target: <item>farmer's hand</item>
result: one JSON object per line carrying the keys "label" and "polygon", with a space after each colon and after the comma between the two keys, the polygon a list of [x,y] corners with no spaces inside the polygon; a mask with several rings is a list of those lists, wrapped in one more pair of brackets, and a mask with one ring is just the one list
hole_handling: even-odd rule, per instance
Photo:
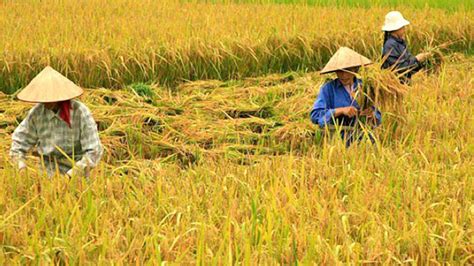
{"label": "farmer's hand", "polygon": [[78,167],[74,167],[70,169],[66,174],[67,176],[71,178],[74,177],[83,177],[84,175],[84,170]]}
{"label": "farmer's hand", "polygon": [[14,162],[14,163],[19,173],[23,173],[26,172],[27,166],[26,162],[22,159],[19,159]]}
{"label": "farmer's hand", "polygon": [[432,53],[428,52],[423,52],[425,53],[421,53],[415,56],[416,58],[419,62],[423,62],[428,58],[432,56]]}
{"label": "farmer's hand", "polygon": [[336,110],[335,115],[337,117],[341,115],[346,115],[344,116],[352,117],[356,116],[358,111],[355,107],[351,106],[348,106],[346,107],[337,108]]}
{"label": "farmer's hand", "polygon": [[14,166],[17,172],[18,177],[21,178],[27,178],[28,176],[28,168],[26,162],[22,159],[18,159],[13,162],[13,166]]}
{"label": "farmer's hand", "polygon": [[374,126],[377,125],[377,120],[375,110],[373,107],[371,107],[366,109],[362,111],[361,111],[359,115],[364,117],[366,118],[365,121],[367,124],[374,125]]}
{"label": "farmer's hand", "polygon": [[24,162],[26,161],[20,160],[18,162],[18,170],[21,171],[25,171],[27,167],[26,163]]}
{"label": "farmer's hand", "polygon": [[361,111],[359,115],[362,116],[366,116],[368,118],[373,118],[375,116],[375,112],[374,111],[372,108],[368,108],[366,109],[362,111]]}

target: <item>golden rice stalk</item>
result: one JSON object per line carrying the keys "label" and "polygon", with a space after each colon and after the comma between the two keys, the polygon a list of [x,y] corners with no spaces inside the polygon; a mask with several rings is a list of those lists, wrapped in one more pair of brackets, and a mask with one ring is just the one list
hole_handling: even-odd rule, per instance
{"label": "golden rice stalk", "polygon": [[407,86],[399,82],[399,74],[388,69],[381,69],[380,63],[377,63],[361,70],[360,75],[362,81],[362,86],[357,92],[355,97],[362,110],[375,106],[379,108],[388,109],[395,108],[395,111],[399,109],[402,100],[407,91]]}
{"label": "golden rice stalk", "polygon": [[424,66],[428,74],[434,74],[439,73],[440,70],[445,61],[445,57],[440,47],[439,46],[437,47],[429,47],[425,49],[425,51],[431,53],[431,56],[427,58],[428,59],[424,62]]}
{"label": "golden rice stalk", "polygon": [[441,44],[437,45],[434,45],[434,39],[432,38],[426,46],[424,50],[426,52],[431,53],[431,56],[427,58],[428,59],[424,62],[424,66],[426,70],[429,74],[434,74],[439,73],[440,70],[442,66],[445,62],[446,61],[446,57],[444,53],[451,45],[462,42],[464,41],[461,39],[445,42]]}

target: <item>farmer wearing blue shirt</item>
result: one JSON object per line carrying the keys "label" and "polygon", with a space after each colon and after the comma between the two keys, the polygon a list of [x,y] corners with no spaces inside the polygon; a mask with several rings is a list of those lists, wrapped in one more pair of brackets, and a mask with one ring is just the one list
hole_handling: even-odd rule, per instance
{"label": "farmer wearing blue shirt", "polygon": [[331,128],[335,126],[346,129],[341,130],[341,136],[347,141],[346,146],[350,145],[353,141],[362,137],[360,134],[354,135],[353,128],[357,127],[357,122],[361,117],[365,117],[367,123],[370,123],[375,126],[381,123],[381,113],[373,107],[365,110],[360,110],[360,106],[354,98],[355,93],[361,84],[361,80],[357,79],[355,74],[361,66],[365,66],[372,63],[369,59],[346,47],[341,47],[333,56],[321,72],[321,74],[331,73],[336,72],[337,78],[326,83],[321,88],[319,94],[310,113],[311,121],[323,128],[327,127]]}
{"label": "farmer wearing blue shirt", "polygon": [[383,69],[392,68],[399,73],[403,74],[401,77],[401,81],[405,83],[410,81],[411,76],[423,68],[422,63],[432,54],[428,53],[421,53],[415,56],[410,53],[405,40],[405,27],[411,23],[405,19],[399,11],[391,11],[386,15],[384,24],[382,30],[384,33],[384,40],[382,53],[385,60],[382,66]]}

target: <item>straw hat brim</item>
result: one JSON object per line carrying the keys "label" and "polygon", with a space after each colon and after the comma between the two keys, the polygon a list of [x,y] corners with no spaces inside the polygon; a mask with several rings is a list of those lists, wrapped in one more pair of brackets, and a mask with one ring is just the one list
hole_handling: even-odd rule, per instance
{"label": "straw hat brim", "polygon": [[325,74],[334,72],[339,70],[343,70],[354,67],[358,67],[365,66],[369,65],[373,63],[371,60],[349,48],[345,47],[341,47],[330,59],[324,68],[320,72],[320,74]]}
{"label": "straw hat brim", "polygon": [[350,66],[343,68],[331,70],[324,70],[324,69],[320,71],[321,76],[323,74],[327,74],[332,73],[338,71],[342,71],[355,67],[360,67],[367,66],[373,64],[373,62],[369,63],[368,63],[361,65],[356,65]]}
{"label": "straw hat brim", "polygon": [[38,103],[48,103],[65,101],[79,97],[84,93],[83,89],[49,66],[44,69],[22,90],[17,95],[18,99],[25,102]]}
{"label": "straw hat brim", "polygon": [[383,31],[395,31],[410,24],[411,23],[407,20],[403,19],[404,20],[397,21],[396,23],[388,24],[383,25],[382,30]]}
{"label": "straw hat brim", "polygon": [[65,97],[61,98],[59,97],[52,99],[43,99],[41,100],[29,99],[25,97],[20,98],[19,93],[17,96],[18,100],[29,103],[52,103],[65,101],[74,99],[80,97],[83,93],[83,92],[74,96],[69,97]]}

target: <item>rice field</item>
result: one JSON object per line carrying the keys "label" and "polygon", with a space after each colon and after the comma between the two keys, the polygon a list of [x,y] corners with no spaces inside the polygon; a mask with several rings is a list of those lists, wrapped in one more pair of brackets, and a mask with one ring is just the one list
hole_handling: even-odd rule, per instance
{"label": "rice field", "polygon": [[192,2],[224,3],[239,3],[274,4],[297,4],[313,6],[328,6],[346,8],[356,7],[361,8],[388,7],[396,9],[405,7],[418,8],[439,8],[452,11],[461,10],[472,10],[474,6],[474,2],[463,0],[205,0],[203,1],[199,0],[189,1]]}
{"label": "rice field", "polygon": [[[474,133],[474,108],[472,40],[473,23],[465,18],[472,12],[405,8],[406,16],[421,27],[411,27],[409,37],[415,51],[454,39],[462,40],[443,52],[443,63],[437,71],[417,74],[399,106],[383,106],[383,125],[375,130],[376,143],[361,142],[348,148],[337,138],[323,138],[324,133],[310,122],[309,113],[320,86],[329,77],[314,72],[341,43],[374,59],[378,58],[379,24],[387,8],[362,9],[346,7],[340,21],[313,19],[315,13],[336,17],[337,11],[332,7],[280,5],[177,3],[164,5],[152,1],[117,1],[113,4],[93,0],[61,3],[50,8],[51,13],[38,1],[28,1],[29,5],[8,1],[0,2],[0,41],[3,52],[0,85],[0,159],[0,264],[242,264],[247,265],[266,264],[474,264]],[[20,87],[46,63],[51,63],[88,88],[81,98],[94,114],[105,149],[104,158],[90,181],[60,177],[49,179],[36,173],[37,160],[31,155],[28,172],[19,175],[9,162],[10,135],[32,105],[16,101],[11,93]],[[177,60],[161,65],[150,55],[174,51]],[[294,35],[300,37],[303,50],[275,44],[293,40]],[[242,47],[228,55],[235,63],[217,55],[230,47]],[[273,38],[277,53],[268,55],[269,36]],[[83,14],[73,18],[64,17],[73,8]],[[362,37],[348,42],[347,32],[357,33]],[[15,28],[28,34],[12,34]],[[336,31],[337,24],[349,27]],[[420,17],[432,12],[437,16]]]}
{"label": "rice field", "polygon": [[[82,1],[63,1],[59,4],[52,0],[38,1],[4,1],[0,8],[0,87],[3,92],[12,93],[28,83],[39,71],[49,64],[74,81],[86,87],[120,88],[135,83],[157,83],[173,87],[187,80],[217,79],[222,80],[237,79],[293,71],[312,71],[320,69],[330,56],[341,45],[349,46],[374,59],[379,58],[383,36],[380,30],[385,14],[390,11],[390,7],[357,8],[320,7],[303,5],[217,4],[174,1],[137,1],[127,0],[105,1],[98,0]],[[450,47],[453,51],[473,54],[474,12],[471,8],[452,12],[442,9],[401,7],[400,9],[411,22],[409,38],[413,53],[421,52],[425,48],[449,41],[457,41]]]}

